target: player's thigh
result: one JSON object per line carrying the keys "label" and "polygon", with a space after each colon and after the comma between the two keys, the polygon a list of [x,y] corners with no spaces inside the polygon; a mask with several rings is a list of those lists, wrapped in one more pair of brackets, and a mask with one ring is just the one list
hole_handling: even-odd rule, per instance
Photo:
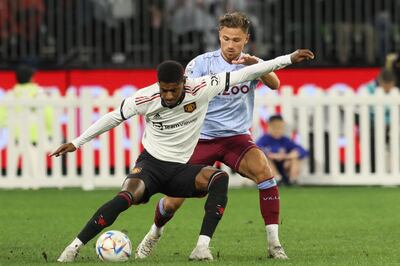
{"label": "player's thigh", "polygon": [[217,160],[221,160],[219,158],[219,153],[218,146],[215,142],[214,140],[199,140],[191,157],[188,163],[193,164],[197,164],[208,165],[212,166]]}
{"label": "player's thigh", "polygon": [[201,197],[205,196],[208,192],[209,185],[211,179],[215,177],[219,174],[226,174],[225,172],[211,166],[199,165],[195,165],[185,164],[185,169],[179,172],[175,177],[171,179],[167,186],[162,192],[168,196],[173,197],[182,198]]}
{"label": "player's thigh", "polygon": [[179,168],[175,168],[175,173],[169,180],[165,185],[161,187],[161,192],[167,196],[176,198],[180,198],[195,197],[196,195],[196,177],[197,175],[205,165],[180,164]]}
{"label": "player's thigh", "polygon": [[[168,175],[168,169],[163,169],[165,168],[162,164],[157,162],[146,153],[142,153],[138,158],[136,162],[135,167],[131,170],[126,179],[124,183],[123,188],[132,189],[137,189],[137,191],[141,191],[141,196],[136,199],[134,197],[134,203],[144,203],[148,202],[151,196],[159,192],[162,185],[162,183],[159,176]],[[141,182],[137,181],[140,180]]]}
{"label": "player's thigh", "polygon": [[219,140],[219,144],[223,147],[223,154],[224,154],[222,162],[237,172],[239,172],[241,162],[245,156],[251,148],[257,147],[252,139],[250,135],[245,134],[224,138]]}
{"label": "player's thigh", "polygon": [[273,177],[273,174],[267,158],[263,151],[256,147],[253,147],[247,151],[241,160],[238,171],[241,174],[251,179],[257,183],[264,181]]}

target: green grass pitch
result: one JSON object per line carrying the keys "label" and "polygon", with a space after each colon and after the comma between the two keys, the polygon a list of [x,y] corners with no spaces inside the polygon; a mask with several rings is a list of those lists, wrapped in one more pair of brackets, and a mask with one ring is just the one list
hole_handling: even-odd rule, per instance
{"label": "green grass pitch", "polygon": [[[274,261],[266,258],[265,229],[259,212],[258,199],[258,191],[254,188],[230,189],[227,209],[211,243],[215,261],[207,264],[226,265],[389,265],[400,264],[400,188],[356,187],[297,187],[281,189],[281,214],[280,239],[290,259],[286,261]],[[78,189],[45,189],[36,191],[12,190],[0,190],[0,265],[34,265],[53,264],[65,246],[73,239],[96,209],[103,203],[113,197],[118,190],[100,190],[85,192]],[[125,264],[151,265],[199,265],[203,262],[189,262],[187,258],[196,243],[203,213],[204,199],[189,199],[167,226],[163,237],[151,257],[143,261],[131,260]],[[155,195],[147,205],[135,206],[122,214],[110,229],[122,230],[127,232],[135,248],[147,231],[152,223],[154,207],[161,195]],[[104,265],[96,258],[93,239],[82,251],[74,265]]]}

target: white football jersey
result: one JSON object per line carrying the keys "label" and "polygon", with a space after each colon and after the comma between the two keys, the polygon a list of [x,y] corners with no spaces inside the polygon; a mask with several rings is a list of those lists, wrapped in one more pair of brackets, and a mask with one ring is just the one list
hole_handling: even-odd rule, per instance
{"label": "white football jersey", "polygon": [[135,115],[144,115],[146,123],[142,142],[146,150],[154,157],[160,160],[172,162],[185,163],[189,160],[194,150],[200,135],[200,131],[206,114],[209,102],[219,93],[230,86],[254,79],[267,72],[271,72],[291,64],[290,55],[286,55],[267,61],[244,68],[238,71],[223,73],[201,77],[193,79],[187,79],[184,88],[185,96],[181,103],[172,108],[164,107],[161,103],[160,93],[158,83],[151,85],[136,92],[135,95],[125,99],[121,104],[119,108],[105,115],[89,128],[80,136],[76,139],[72,141],[73,145],[78,148],[98,135],[118,125],[123,121]]}
{"label": "white football jersey", "polygon": [[230,73],[224,73],[219,75],[207,76],[195,79],[188,79],[185,84],[184,90],[185,96],[180,104],[172,108],[162,106],[158,83],[154,84],[146,88],[137,91],[135,95],[126,99],[121,106],[121,113],[126,119],[137,114],[144,116],[146,124],[142,141],[144,148],[154,157],[160,160],[185,163],[189,160],[193,152],[200,134],[200,130],[206,114],[209,101],[220,92],[224,90],[226,82],[230,83],[226,78]]}

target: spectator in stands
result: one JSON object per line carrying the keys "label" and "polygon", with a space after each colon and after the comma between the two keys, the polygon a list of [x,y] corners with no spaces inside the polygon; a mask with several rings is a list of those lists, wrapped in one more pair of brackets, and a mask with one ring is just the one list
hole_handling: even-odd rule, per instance
{"label": "spectator in stands", "polygon": [[167,9],[168,3],[162,0],[147,0],[149,5],[148,10],[148,16],[150,28],[149,36],[150,40],[151,50],[153,54],[153,58],[157,61],[162,61],[162,59],[168,57],[170,52],[168,42],[169,38],[171,34],[170,30],[165,26],[167,17],[165,12],[163,11]]}
{"label": "spectator in stands", "polygon": [[[375,94],[380,88],[385,94],[389,94],[393,89],[396,89],[396,77],[393,71],[383,68],[380,72],[376,80],[374,80],[361,87],[358,92],[363,92],[361,91],[365,90],[370,94]],[[390,125],[390,111],[388,107],[386,107],[385,110],[385,123],[387,127]],[[371,119],[373,120],[374,113],[372,109],[371,114],[372,118]]]}
{"label": "spectator in stands", "polygon": [[284,135],[285,129],[285,123],[281,115],[272,115],[268,122],[268,128],[269,134],[266,134],[259,138],[256,143],[266,154],[272,163],[272,166],[275,172],[281,175],[280,184],[291,185],[297,182],[297,179],[300,173],[301,160],[305,158],[308,154],[306,150]]}
{"label": "spectator in stands", "polygon": [[43,0],[18,0],[10,1],[0,0],[0,38],[8,42],[9,45],[15,45],[24,42],[29,46],[33,47],[35,48],[27,48],[31,51],[38,47],[38,44],[33,43],[37,41],[40,30],[43,20],[45,10],[45,6]]}
{"label": "spectator in stands", "polygon": [[[173,56],[185,64],[199,54],[203,53],[205,49],[205,35],[210,31],[215,30],[215,18],[212,17],[207,9],[207,3],[203,0],[176,0],[174,4],[170,6],[169,12],[170,20],[170,28],[172,32],[172,38]],[[179,48],[177,50],[173,48]]]}
{"label": "spectator in stands", "polygon": [[390,53],[386,55],[385,66],[385,68],[393,72],[394,75],[396,79],[396,83],[395,83],[397,88],[400,88],[400,57],[398,53]]}
{"label": "spectator in stands", "polygon": [[[24,110],[22,106],[16,106],[13,110],[7,109],[4,107],[0,108],[0,128],[9,128],[11,131],[11,137],[14,137],[14,141],[16,148],[15,157],[10,159],[11,167],[16,167],[18,156],[27,156],[23,163],[28,163],[29,175],[33,177],[37,176],[37,147],[40,139],[39,132],[38,116],[40,112],[34,108],[29,109],[28,113],[23,111]],[[43,95],[44,91],[38,84],[34,83],[33,78],[35,70],[27,65],[22,65],[17,68],[16,73],[17,84],[9,91],[7,96],[10,100],[17,99],[29,99],[33,101]],[[45,117],[44,121],[45,131],[49,140],[52,137],[53,125],[53,109],[46,106],[43,113]],[[7,121],[11,112],[13,116],[12,127],[11,129]],[[28,139],[21,136],[29,134]]]}
{"label": "spectator in stands", "polygon": [[[380,72],[376,80],[370,82],[363,86],[359,89],[359,93],[366,91],[370,94],[375,94],[378,90],[382,90],[385,94],[389,94],[392,90],[396,89],[396,76],[394,72],[390,69],[383,68]],[[375,126],[375,111],[372,106],[370,109],[370,138],[371,146],[370,144],[371,168],[372,172],[375,172]],[[386,148],[389,148],[390,140],[390,125],[391,121],[390,114],[390,107],[386,105],[384,111],[385,133],[385,138]]]}
{"label": "spectator in stands", "polygon": [[386,55],[392,50],[392,40],[391,38],[393,34],[393,21],[389,10],[382,10],[377,12],[375,16],[375,26],[376,50],[379,59],[379,63],[383,63]]}

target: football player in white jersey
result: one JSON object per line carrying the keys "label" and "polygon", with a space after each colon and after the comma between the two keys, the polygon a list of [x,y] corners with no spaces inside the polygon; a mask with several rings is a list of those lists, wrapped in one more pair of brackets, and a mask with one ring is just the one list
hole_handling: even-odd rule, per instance
{"label": "football player in white jersey", "polygon": [[213,259],[208,245],[217,225],[223,214],[227,199],[228,174],[213,167],[199,164],[186,164],[190,158],[196,145],[208,106],[211,99],[231,85],[238,84],[258,77],[267,72],[282,68],[290,64],[315,57],[309,50],[298,50],[292,54],[283,56],[233,72],[229,72],[192,79],[186,79],[183,67],[176,61],[166,61],[160,64],[157,70],[158,82],[150,86],[137,91],[134,96],[124,99],[119,108],[103,116],[76,139],[69,143],[61,145],[51,156],[59,156],[68,152],[73,152],[82,145],[99,135],[115,127],[125,120],[135,115],[143,115],[146,121],[145,130],[142,141],[145,151],[140,154],[132,171],[123,182],[122,189],[114,198],[100,207],[73,241],[65,249],[58,259],[61,263],[74,261],[81,247],[93,238],[105,228],[113,224],[119,214],[133,205],[146,203],[153,194],[160,193],[173,197],[200,197],[209,194],[205,204],[205,213],[198,242],[189,258],[193,260]]}
{"label": "football player in white jersey", "polygon": [[[201,133],[199,141],[189,163],[212,165],[217,161],[224,163],[242,175],[252,180],[257,184],[259,191],[259,202],[261,212],[266,228],[268,243],[268,257],[278,259],[287,259],[286,255],[279,240],[278,231],[280,204],[280,199],[277,185],[269,163],[264,153],[255,144],[249,132],[252,122],[254,99],[254,91],[259,80],[272,89],[277,89],[279,85],[279,78],[272,72],[245,82],[227,87],[210,102]],[[193,78],[241,69],[247,65],[258,63],[260,61],[257,57],[242,53],[244,48],[249,39],[249,30],[250,22],[244,14],[239,12],[225,14],[219,21],[219,29],[220,49],[197,56],[186,66],[186,73],[189,78]],[[161,199],[156,207],[154,222],[152,228],[157,228],[160,232],[163,227],[171,218],[184,201],[184,198],[173,198],[168,196]],[[148,256],[160,237],[156,230],[151,229],[137,248],[136,257],[143,258]]]}

